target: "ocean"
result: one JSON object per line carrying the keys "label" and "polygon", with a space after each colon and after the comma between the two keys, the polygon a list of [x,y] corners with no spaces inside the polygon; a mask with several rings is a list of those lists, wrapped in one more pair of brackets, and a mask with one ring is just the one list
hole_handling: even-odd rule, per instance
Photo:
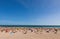
{"label": "ocean", "polygon": [[60,25],[0,25],[0,27],[28,27],[33,28],[31,27],[36,28],[60,28]]}

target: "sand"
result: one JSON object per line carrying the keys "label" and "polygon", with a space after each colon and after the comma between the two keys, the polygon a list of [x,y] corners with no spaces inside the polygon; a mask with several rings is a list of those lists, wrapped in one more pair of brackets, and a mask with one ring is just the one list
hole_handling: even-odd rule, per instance
{"label": "sand", "polygon": [[4,32],[0,32],[0,39],[60,39],[60,31],[57,32],[57,34],[53,34],[55,33],[51,31],[49,33],[44,30],[43,31],[43,32],[38,31],[40,32],[32,32],[29,30],[27,30],[27,34],[22,33],[24,32],[18,31],[15,33],[7,32],[7,34],[4,30]]}

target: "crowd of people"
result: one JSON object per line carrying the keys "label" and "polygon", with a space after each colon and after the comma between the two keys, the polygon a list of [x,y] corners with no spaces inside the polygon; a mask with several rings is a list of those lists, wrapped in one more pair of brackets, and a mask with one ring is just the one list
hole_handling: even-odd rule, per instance
{"label": "crowd of people", "polygon": [[51,31],[55,33],[56,35],[57,33],[59,29],[60,28],[27,28],[21,27],[23,28],[19,27],[21,28],[11,27],[0,27],[0,32],[5,32],[6,33],[10,32],[14,33],[19,32],[24,32],[22,33],[27,34],[28,31],[34,32],[35,33],[40,32],[40,33],[44,31],[47,33],[49,33]]}

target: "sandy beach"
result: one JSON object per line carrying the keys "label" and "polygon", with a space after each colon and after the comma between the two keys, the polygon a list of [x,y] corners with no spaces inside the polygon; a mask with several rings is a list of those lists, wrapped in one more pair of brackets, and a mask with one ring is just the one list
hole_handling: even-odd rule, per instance
{"label": "sandy beach", "polygon": [[[44,28],[43,29],[42,28],[40,29],[40,28],[14,28],[14,29],[12,28],[11,30],[10,28],[0,28],[0,39],[60,39],[60,30],[59,29],[57,29],[58,31],[55,30],[55,28],[52,28],[51,30],[50,28],[47,29],[47,28]],[[5,31],[6,29],[9,29],[8,31]],[[1,30],[3,30],[3,32]],[[5,29],[5,30],[4,29]],[[49,29],[50,29],[50,30]]]}

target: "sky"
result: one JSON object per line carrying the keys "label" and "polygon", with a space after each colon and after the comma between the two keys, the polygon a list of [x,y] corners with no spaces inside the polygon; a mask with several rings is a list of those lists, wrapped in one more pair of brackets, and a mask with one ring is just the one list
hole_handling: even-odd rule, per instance
{"label": "sky", "polygon": [[0,25],[60,25],[60,0],[0,0]]}

